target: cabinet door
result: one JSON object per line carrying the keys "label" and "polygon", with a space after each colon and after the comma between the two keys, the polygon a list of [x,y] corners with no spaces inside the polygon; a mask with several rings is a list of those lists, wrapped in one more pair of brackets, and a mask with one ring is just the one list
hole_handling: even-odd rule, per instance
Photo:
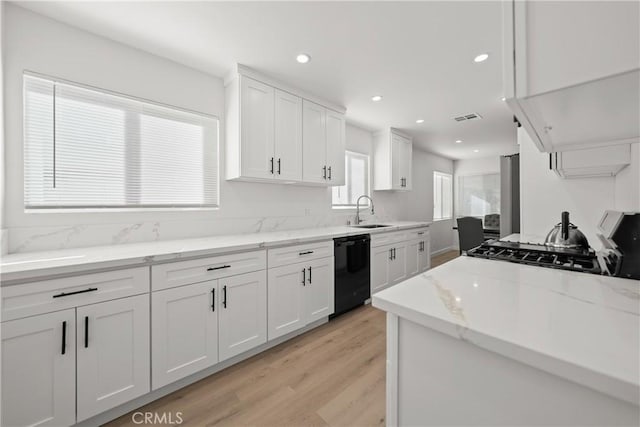
{"label": "cabinet door", "polygon": [[75,424],[76,376],[75,349],[75,309],[65,310],[2,323],[2,368],[1,372],[2,384],[2,411],[1,426],[11,426],[35,425],[42,426],[58,426]]}
{"label": "cabinet door", "polygon": [[389,268],[391,260],[391,245],[386,245],[373,248],[371,248],[371,295],[389,286]]}
{"label": "cabinet door", "polygon": [[313,183],[327,183],[326,158],[326,109],[321,106],[303,99],[303,181]]}
{"label": "cabinet door", "polygon": [[412,143],[410,139],[402,138],[403,140],[401,152],[400,169],[401,167],[401,175],[404,179],[404,190],[411,190],[412,186]]}
{"label": "cabinet door", "polygon": [[307,285],[305,291],[305,310],[307,314],[307,324],[320,319],[325,318],[334,313],[334,257],[328,257],[310,261],[307,273]]}
{"label": "cabinet door", "polygon": [[430,252],[430,240],[422,240],[422,247],[418,255],[418,271],[421,272],[427,271],[431,267]]}
{"label": "cabinet door", "polygon": [[218,361],[218,308],[215,301],[221,296],[217,288],[218,280],[214,280],[152,293],[152,386],[154,390],[213,365]]}
{"label": "cabinet door", "polygon": [[407,261],[407,244],[397,244],[392,248],[394,249],[393,258],[390,262],[389,273],[389,279],[390,285],[396,284],[406,279],[407,275],[406,263]]}
{"label": "cabinet door", "polygon": [[241,76],[240,110],[241,155],[242,175],[255,178],[273,178],[271,166],[274,155],[274,88],[249,78]]}
{"label": "cabinet door", "polygon": [[345,185],[345,116],[331,110],[326,110],[326,153],[328,169],[327,176],[330,185]]}
{"label": "cabinet door", "polygon": [[407,277],[411,277],[419,273],[419,259],[421,255],[421,241],[409,241],[406,246],[406,273]]}
{"label": "cabinet door", "polygon": [[269,269],[268,274],[268,339],[271,340],[306,326],[305,304],[304,300],[307,275],[307,263],[298,263]]}
{"label": "cabinet door", "polygon": [[404,177],[402,173],[402,160],[404,148],[404,138],[398,135],[391,133],[391,169],[392,189],[403,189],[403,179]]}
{"label": "cabinet door", "polygon": [[220,297],[218,305],[219,309],[219,360],[222,361],[255,347],[266,342],[267,332],[267,295],[266,270],[248,273],[219,280]]}
{"label": "cabinet door", "polygon": [[78,327],[77,332],[77,420],[81,421],[138,397],[150,391],[149,295],[147,294],[90,305],[77,308]]}
{"label": "cabinet door", "polygon": [[276,89],[275,92],[275,138],[274,143],[275,169],[274,176],[280,179],[298,181],[302,180],[302,100],[301,98]]}

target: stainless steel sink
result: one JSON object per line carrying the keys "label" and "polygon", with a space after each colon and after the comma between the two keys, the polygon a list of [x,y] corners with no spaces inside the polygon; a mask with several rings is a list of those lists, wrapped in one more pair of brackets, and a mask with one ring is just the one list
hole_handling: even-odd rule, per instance
{"label": "stainless steel sink", "polygon": [[377,228],[390,227],[390,225],[374,224],[369,224],[365,225],[359,225],[353,226],[351,227],[358,228],[372,229]]}

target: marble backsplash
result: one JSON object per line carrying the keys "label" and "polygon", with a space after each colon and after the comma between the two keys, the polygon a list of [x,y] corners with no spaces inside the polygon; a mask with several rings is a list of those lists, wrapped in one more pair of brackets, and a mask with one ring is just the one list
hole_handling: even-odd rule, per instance
{"label": "marble backsplash", "polygon": [[[41,251],[71,248],[146,242],[177,239],[206,237],[227,234],[236,234],[291,230],[304,228],[343,225],[354,220],[354,213],[333,213],[317,216],[287,216],[236,218],[217,218],[209,220],[191,221],[154,221],[130,223],[87,224],[47,227],[15,227],[3,230],[2,243],[10,253]],[[396,219],[384,214],[373,215],[362,215],[365,219],[373,221],[388,221]]]}

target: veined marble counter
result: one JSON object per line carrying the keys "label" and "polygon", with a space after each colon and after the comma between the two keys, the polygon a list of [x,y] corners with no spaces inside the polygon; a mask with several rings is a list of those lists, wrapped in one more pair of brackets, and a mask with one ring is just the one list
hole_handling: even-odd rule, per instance
{"label": "veined marble counter", "polygon": [[2,284],[11,283],[60,274],[67,274],[105,268],[126,267],[173,260],[249,250],[329,239],[350,235],[383,233],[428,226],[430,222],[385,222],[389,227],[370,229],[357,228],[352,226],[343,226],[301,229],[284,231],[216,236],[193,239],[158,241],[144,243],[126,244],[11,254],[2,256],[0,262],[0,280]]}
{"label": "veined marble counter", "polygon": [[485,349],[636,405],[640,403],[640,281],[558,270],[463,256],[373,295],[373,306],[415,323]]}

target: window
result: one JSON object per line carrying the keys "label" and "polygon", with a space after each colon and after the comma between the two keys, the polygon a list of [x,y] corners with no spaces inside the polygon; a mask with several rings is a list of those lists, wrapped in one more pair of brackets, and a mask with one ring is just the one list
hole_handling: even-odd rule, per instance
{"label": "window", "polygon": [[490,173],[489,174],[462,176],[458,176],[458,189],[457,206],[456,210],[458,216],[471,216],[482,217],[487,214],[500,213],[500,173]]}
{"label": "window", "polygon": [[24,184],[26,209],[46,209],[65,208],[214,207],[218,205],[218,122],[217,118],[180,110],[98,90],[24,74]]}
{"label": "window", "polygon": [[452,179],[452,175],[435,171],[433,174],[434,198],[434,204],[433,221],[437,220],[452,219],[452,203],[453,199],[452,195],[453,191],[452,186],[453,181]]}
{"label": "window", "polygon": [[[346,151],[345,156],[345,185],[332,188],[332,203],[334,208],[339,208],[356,207],[357,198],[362,195],[369,195],[369,156],[353,152]],[[366,198],[361,201],[361,206],[368,206],[369,202]]]}

